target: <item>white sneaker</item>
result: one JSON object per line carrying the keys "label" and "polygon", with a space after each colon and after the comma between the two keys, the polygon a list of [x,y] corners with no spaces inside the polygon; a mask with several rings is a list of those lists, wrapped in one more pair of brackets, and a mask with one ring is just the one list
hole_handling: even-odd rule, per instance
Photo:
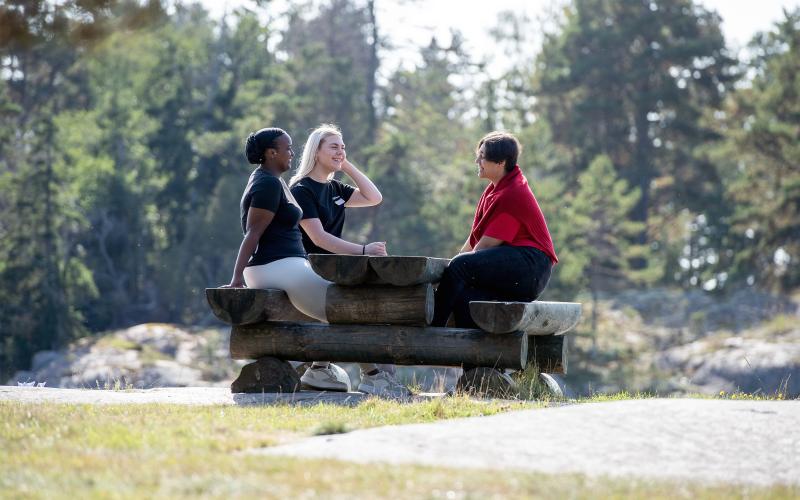
{"label": "white sneaker", "polygon": [[349,377],[343,368],[331,363],[328,366],[323,368],[311,367],[306,370],[300,379],[303,386],[311,389],[337,391],[349,392],[351,389],[351,385]]}
{"label": "white sneaker", "polygon": [[361,381],[358,386],[359,391],[379,396],[392,397],[412,397],[411,391],[396,380],[394,376],[384,371],[380,371],[376,374],[371,376],[362,372],[361,377]]}

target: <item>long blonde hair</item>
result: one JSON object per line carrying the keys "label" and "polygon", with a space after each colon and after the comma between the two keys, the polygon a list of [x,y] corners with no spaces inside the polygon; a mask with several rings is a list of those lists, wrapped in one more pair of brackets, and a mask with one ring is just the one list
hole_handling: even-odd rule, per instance
{"label": "long blonde hair", "polygon": [[[310,174],[314,167],[316,162],[316,155],[326,138],[333,135],[342,136],[340,129],[335,124],[322,124],[311,132],[305,144],[299,166],[296,173],[291,177],[289,185],[291,186]],[[327,179],[332,178],[334,174],[332,172]]]}

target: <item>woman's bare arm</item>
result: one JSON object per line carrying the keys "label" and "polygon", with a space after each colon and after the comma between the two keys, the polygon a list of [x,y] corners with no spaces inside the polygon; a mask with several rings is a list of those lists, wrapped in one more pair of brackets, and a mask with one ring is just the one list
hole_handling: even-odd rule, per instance
{"label": "woman's bare arm", "polygon": [[484,235],[480,239],[474,247],[473,251],[478,251],[499,246],[505,242],[502,240]]}
{"label": "woman's bare arm", "polygon": [[311,218],[301,220],[300,225],[315,245],[332,253],[341,254],[361,255],[363,250],[363,254],[383,256],[387,255],[385,247],[385,242],[374,242],[364,245],[350,242],[335,236],[325,231],[319,218]]}
{"label": "woman's bare arm", "polygon": [[256,249],[261,236],[271,222],[274,217],[275,213],[268,210],[250,207],[249,209],[246,224],[246,231],[237,256],[231,281],[226,287],[240,288],[245,286],[243,272],[250,257]]}

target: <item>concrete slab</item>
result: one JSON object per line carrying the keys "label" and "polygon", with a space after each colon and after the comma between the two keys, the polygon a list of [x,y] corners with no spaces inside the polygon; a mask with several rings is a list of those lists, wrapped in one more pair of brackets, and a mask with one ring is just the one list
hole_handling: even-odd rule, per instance
{"label": "concrete slab", "polygon": [[[283,404],[311,405],[322,403],[345,405],[354,405],[372,396],[358,392],[301,391],[296,393],[232,394],[228,388],[220,387],[200,387],[160,388],[137,390],[70,389],[58,388],[14,386],[0,386],[0,401],[15,401],[27,403],[39,403],[46,402],[72,404],[151,404],[214,405],[260,405]],[[441,396],[434,394],[415,395],[414,400],[423,400]]]}
{"label": "concrete slab", "polygon": [[289,444],[261,450],[262,454],[335,459],[366,463],[379,462],[469,468],[533,471],[548,473],[581,473],[594,476],[625,476],[697,481],[714,483],[767,485],[776,484],[800,485],[800,401],[745,401],[678,399],[653,399],[575,405],[514,412],[492,416],[361,430],[345,434],[313,437]]}

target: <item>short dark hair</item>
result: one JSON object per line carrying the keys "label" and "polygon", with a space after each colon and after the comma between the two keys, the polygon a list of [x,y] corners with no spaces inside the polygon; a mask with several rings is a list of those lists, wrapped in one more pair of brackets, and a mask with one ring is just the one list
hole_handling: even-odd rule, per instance
{"label": "short dark hair", "polygon": [[484,157],[488,160],[497,163],[499,163],[505,160],[504,168],[506,172],[511,172],[517,164],[517,161],[522,149],[521,145],[515,136],[506,132],[494,131],[484,136],[479,142],[478,147],[484,146]]}
{"label": "short dark hair", "polygon": [[284,130],[276,127],[264,128],[256,132],[252,133],[247,137],[245,147],[245,154],[247,159],[250,164],[263,164],[265,159],[265,149],[276,148],[275,140],[282,135],[288,135]]}

